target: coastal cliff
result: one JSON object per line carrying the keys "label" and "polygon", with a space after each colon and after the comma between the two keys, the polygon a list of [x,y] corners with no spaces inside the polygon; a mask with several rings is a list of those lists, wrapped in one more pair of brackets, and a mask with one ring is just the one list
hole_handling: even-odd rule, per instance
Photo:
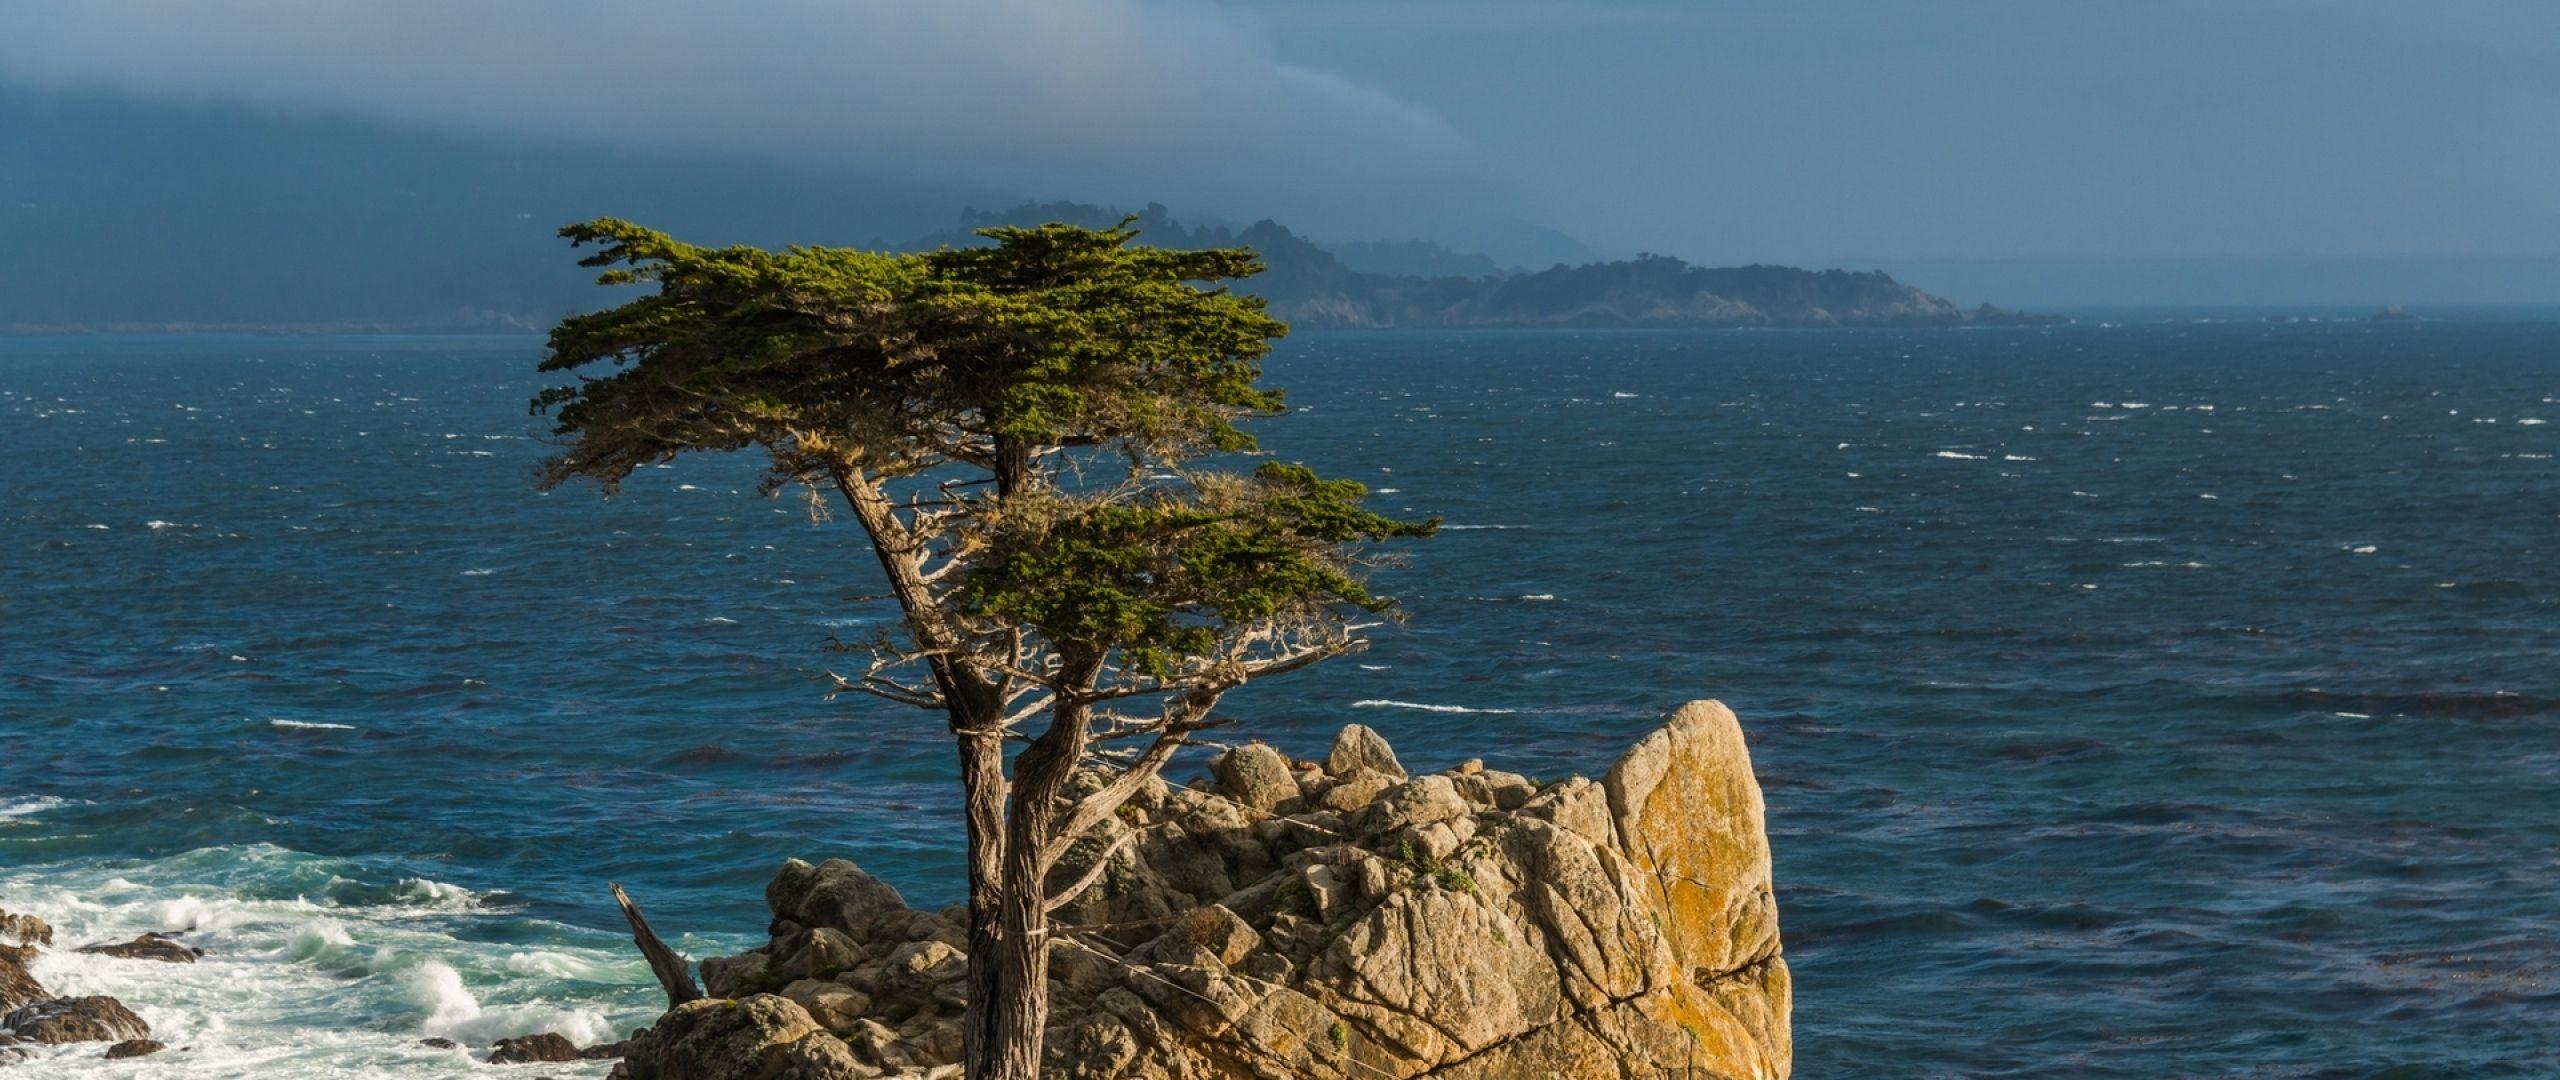
{"label": "coastal cliff", "polygon": [[[1781,1080],[1790,1072],[1790,980],[1781,949],[1762,799],[1737,720],[1722,704],[1687,704],[1629,750],[1602,778],[1543,783],[1471,761],[1435,774],[1409,775],[1382,736],[1362,726],[1344,728],[1324,762],[1298,762],[1259,742],[1231,748],[1212,761],[1212,778],[1184,788],[1160,784],[1058,867],[1059,883],[1094,882],[1064,907],[1052,959],[1056,995],[1046,1074],[1076,1080],[1226,1080],[1230,1078],[1615,1078],[1661,1076]],[[787,863],[766,890],[773,918],[766,947],[700,965],[711,998],[677,1007],[634,1036],[615,1075],[630,1080],[763,1080],[957,1076],[966,962],[961,912],[911,910],[894,889],[844,860]]]}

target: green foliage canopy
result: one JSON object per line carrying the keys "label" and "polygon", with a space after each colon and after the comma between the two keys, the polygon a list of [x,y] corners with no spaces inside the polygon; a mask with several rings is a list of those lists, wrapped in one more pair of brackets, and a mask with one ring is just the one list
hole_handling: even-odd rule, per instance
{"label": "green foliage canopy", "polygon": [[1253,274],[1259,265],[1245,250],[1174,251],[1131,245],[1134,231],[1053,225],[986,230],[996,246],[901,255],[821,247],[697,247],[623,220],[601,219],[562,230],[572,242],[600,247],[581,264],[605,269],[604,284],[655,284],[657,292],[611,309],[565,319],[552,333],[544,372],[611,371],[545,392],[534,404],[557,415],[557,433],[575,440],[548,480],[586,475],[614,485],[635,469],[688,450],[769,447],[782,479],[802,479],[812,464],[852,465],[896,476],[955,461],[995,469],[1004,444],[1033,448],[1109,445],[1135,457],[1166,457],[1254,446],[1234,421],[1280,410],[1281,395],[1255,386],[1270,341],[1286,332],[1259,299],[1195,285]]}
{"label": "green foliage canopy", "polygon": [[[1162,682],[1332,624],[1345,612],[1388,609],[1363,583],[1366,544],[1430,534],[1436,522],[1403,522],[1362,508],[1363,486],[1274,462],[1243,475],[1181,467],[1202,455],[1255,449],[1237,421],[1282,410],[1281,394],[1257,385],[1261,360],[1284,330],[1259,300],[1218,286],[1260,269],[1246,249],[1168,250],[1133,244],[1134,229],[1050,225],[983,229],[993,245],[900,255],[821,247],[698,247],[628,222],[605,218],[563,229],[607,285],[655,285],[655,291],[608,310],[567,318],[553,332],[542,370],[580,377],[535,399],[567,444],[544,483],[587,477],[613,487],[635,470],[691,451],[763,448],[771,458],[769,485],[870,486],[959,466],[994,475],[997,492],[946,496],[874,543],[941,554],[960,570],[944,589],[918,589],[951,639],[992,642],[1022,627],[1059,654],[1115,658],[1122,670]],[[1075,452],[1125,457],[1126,480],[1068,489],[1058,474]]]}

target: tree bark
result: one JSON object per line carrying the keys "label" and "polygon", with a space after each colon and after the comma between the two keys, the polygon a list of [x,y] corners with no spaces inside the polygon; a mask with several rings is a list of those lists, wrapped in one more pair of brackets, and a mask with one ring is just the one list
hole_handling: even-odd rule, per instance
{"label": "tree bark", "polygon": [[635,941],[668,997],[671,1008],[702,998],[704,994],[696,985],[687,962],[653,932],[641,911],[619,884],[608,882],[611,892],[633,931]]}
{"label": "tree bark", "polygon": [[1003,932],[1000,907],[1006,790],[1000,734],[963,734],[960,738],[960,760],[969,871],[968,1001],[963,1014],[963,1058],[967,1076],[974,1080],[999,1075],[984,1070],[999,1056],[1004,1035],[998,1011],[990,1006],[1001,997],[1002,984],[998,961]]}
{"label": "tree bark", "polygon": [[[984,958],[972,951],[972,1013],[980,1015],[987,1056],[968,1059],[968,1075],[974,1080],[1038,1080],[1049,1010],[1048,845],[1056,828],[1059,797],[1090,744],[1090,709],[1070,691],[1089,687],[1100,662],[1062,657],[1062,692],[1046,730],[1016,760],[1003,821],[1004,829],[995,924]],[[975,997],[982,971],[987,997]]]}

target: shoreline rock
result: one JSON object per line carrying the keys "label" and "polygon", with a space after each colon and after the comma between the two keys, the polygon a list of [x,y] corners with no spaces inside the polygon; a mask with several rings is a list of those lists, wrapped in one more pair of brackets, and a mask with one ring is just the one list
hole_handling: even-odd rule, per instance
{"label": "shoreline rock", "polygon": [[[99,995],[64,998],[49,993],[26,968],[44,944],[52,943],[52,929],[39,918],[0,911],[0,935],[18,939],[18,945],[0,943],[0,1064],[24,1056],[24,1046],[100,1041],[114,1043],[106,1055],[112,1058],[141,1056],[164,1048],[149,1039],[149,1025],[114,997]],[[161,935],[147,935],[131,944],[137,945]],[[187,950],[186,962],[193,962],[196,954]]]}
{"label": "shoreline rock", "polygon": [[204,954],[204,950],[185,945],[173,934],[147,932],[129,941],[121,943],[101,943],[80,947],[76,952],[128,959],[144,959],[172,963],[195,963]]}
{"label": "shoreline rock", "polygon": [[[1097,858],[1109,858],[1096,886],[1059,908],[1047,1074],[1074,1080],[1215,1080],[1250,1077],[1612,1080],[1654,1075],[1783,1080],[1791,1066],[1791,985],[1779,938],[1762,799],[1737,720],[1720,703],[1695,702],[1677,711],[1597,781],[1577,777],[1548,785],[1472,762],[1439,774],[1409,775],[1381,735],[1357,724],[1344,730],[1324,762],[1297,762],[1261,743],[1235,747],[1211,762],[1212,781],[1181,788],[1159,782],[1062,861],[1055,882],[1077,881]],[[965,931],[958,910],[924,913],[849,861],[788,862],[766,891],[773,918],[766,948],[701,964],[709,999],[684,1005],[635,1035],[614,1075],[629,1080],[753,1080],[955,1076],[966,983]]]}

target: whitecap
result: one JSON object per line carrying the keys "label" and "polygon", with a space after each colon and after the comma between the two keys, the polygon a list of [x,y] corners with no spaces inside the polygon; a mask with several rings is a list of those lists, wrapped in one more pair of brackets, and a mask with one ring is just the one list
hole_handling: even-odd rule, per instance
{"label": "whitecap", "polygon": [[2376,545],[2367,544],[2363,545],[2346,546],[2341,549],[2355,554],[2371,554],[2376,553],[2378,549]]}
{"label": "whitecap", "polygon": [[1500,708],[1478,708],[1452,705],[1408,702],[1390,699],[1365,699],[1351,703],[1353,708],[1392,708],[1451,714],[1511,714],[1517,710]]}
{"label": "whitecap", "polygon": [[479,569],[469,569],[461,572],[461,576],[469,576],[474,577],[489,576],[497,572],[493,569],[481,568]]}
{"label": "whitecap", "polygon": [[1518,596],[1517,599],[1523,601],[1554,601],[1558,599],[1557,595],[1542,593],[1540,594],[1526,594]]}
{"label": "whitecap", "polygon": [[1361,670],[1372,671],[1383,671],[1392,669],[1392,665],[1357,664],[1356,666]]}
{"label": "whitecap", "polygon": [[2002,460],[2012,462],[2032,462],[2037,460],[2035,457],[2010,454],[2004,454]]}
{"label": "whitecap", "polygon": [[269,727],[279,730],[313,730],[352,731],[357,729],[351,725],[336,723],[305,721],[277,718],[268,720]]}
{"label": "whitecap", "polygon": [[71,801],[55,796],[28,796],[8,799],[0,802],[0,819],[31,816],[66,805],[71,805]]}
{"label": "whitecap", "polygon": [[1986,456],[1971,454],[1949,450],[1943,450],[1937,452],[1932,456],[1945,459],[1972,460],[1987,460]]}
{"label": "whitecap", "polygon": [[1444,524],[1439,527],[1444,531],[1493,530],[1509,530],[1523,527],[1511,525],[1476,525]]}
{"label": "whitecap", "polygon": [[193,528],[193,525],[154,519],[145,523],[148,528],[155,531],[177,528]]}
{"label": "whitecap", "polygon": [[1612,397],[1619,399],[1631,399],[1640,397],[1640,395],[1626,392],[1613,392]]}
{"label": "whitecap", "polygon": [[2541,426],[2547,423],[2544,419],[2527,417],[2529,418],[2521,418],[2516,421],[2517,426]]}
{"label": "whitecap", "polygon": [[731,618],[719,616],[713,616],[705,620],[706,622],[724,624],[733,624],[739,621]]}

